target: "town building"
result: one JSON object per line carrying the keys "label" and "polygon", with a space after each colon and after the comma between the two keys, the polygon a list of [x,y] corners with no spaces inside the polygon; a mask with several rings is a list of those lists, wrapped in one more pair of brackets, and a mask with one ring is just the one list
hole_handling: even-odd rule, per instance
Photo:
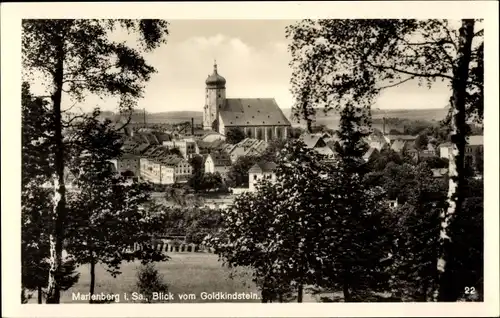
{"label": "town building", "polygon": [[146,181],[156,184],[166,184],[183,183],[187,182],[192,173],[193,169],[189,163],[183,158],[173,155],[168,155],[167,157],[143,158],[140,159],[141,165],[141,178]]}
{"label": "town building", "polygon": [[229,154],[232,163],[235,163],[239,157],[245,156],[249,157],[250,156],[260,156],[267,149],[268,145],[264,140],[261,140],[249,138],[246,138],[234,145],[228,144],[223,147],[223,151]]}
{"label": "town building", "polygon": [[[470,167],[477,168],[478,161],[483,160],[484,156],[484,141],[482,135],[473,135],[468,137],[464,155],[465,165]],[[439,153],[441,158],[449,159],[450,155],[451,155],[452,145],[449,141],[440,145],[439,146]]]}
{"label": "town building", "polygon": [[277,104],[274,98],[226,98],[226,79],[218,74],[217,65],[215,62],[213,73],[207,77],[206,82],[205,103],[203,115],[203,129],[215,131],[223,135],[230,129],[241,129],[247,137],[268,141],[274,139],[286,139],[290,131],[291,124]]}
{"label": "town building", "polygon": [[116,169],[119,174],[130,177],[135,177],[140,175],[140,157],[137,155],[129,153],[125,153],[120,156],[120,157],[116,159]]}
{"label": "town building", "polygon": [[217,152],[221,152],[225,144],[224,140],[217,140],[210,142],[203,141],[201,140],[197,140],[196,143],[196,147],[197,154],[203,155],[207,155],[211,153]]}
{"label": "town building", "polygon": [[410,142],[414,142],[417,138],[419,136],[405,135],[384,135],[383,137],[388,144],[392,146],[395,141],[401,141]]}
{"label": "town building", "polygon": [[217,210],[226,210],[232,207],[232,206],[234,202],[234,196],[231,195],[218,198],[205,198],[203,202],[203,207],[205,208]]}
{"label": "town building", "polygon": [[204,163],[205,173],[218,173],[221,175],[223,183],[227,180],[227,176],[229,171],[231,167],[231,161],[229,155],[223,152],[214,152],[207,155]]}
{"label": "town building", "polygon": [[325,142],[323,134],[312,134],[306,133],[300,136],[300,137],[303,142],[308,149],[313,149],[318,153],[324,156],[325,160],[333,160],[335,157],[335,152],[332,146],[330,146]]}
{"label": "town building", "polygon": [[191,158],[194,154],[197,154],[197,147],[196,142],[192,139],[183,139],[185,140],[173,139],[175,140],[165,141],[163,142],[163,146],[164,146],[170,149],[177,148],[181,153],[184,158],[187,159]]}
{"label": "town building", "polygon": [[370,147],[363,156],[364,161],[367,162],[371,160],[376,157],[379,153],[379,151],[378,149],[374,147]]}
{"label": "town building", "polygon": [[272,183],[276,181],[276,173],[275,175],[276,164],[273,162],[260,162],[257,163],[249,169],[249,191],[253,192],[256,191],[256,187],[258,183],[262,180],[267,180]]}
{"label": "town building", "polygon": [[484,151],[483,147],[484,143],[482,135],[473,135],[468,137],[467,143],[465,147],[465,162],[468,166],[476,168],[479,160],[483,160],[484,156]]}

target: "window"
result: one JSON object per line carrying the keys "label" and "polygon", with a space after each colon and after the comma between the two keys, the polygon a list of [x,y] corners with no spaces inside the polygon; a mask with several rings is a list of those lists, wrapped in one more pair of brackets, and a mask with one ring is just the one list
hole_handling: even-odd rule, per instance
{"label": "window", "polygon": [[257,175],[254,175],[254,180],[257,180]]}

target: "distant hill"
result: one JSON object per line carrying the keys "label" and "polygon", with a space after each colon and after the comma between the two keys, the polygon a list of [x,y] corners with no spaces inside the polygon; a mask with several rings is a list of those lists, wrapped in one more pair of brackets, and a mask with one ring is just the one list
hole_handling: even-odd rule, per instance
{"label": "distant hill", "polygon": [[[448,108],[434,108],[430,109],[396,109],[390,110],[372,109],[372,119],[382,119],[383,117],[390,118],[395,118],[413,120],[429,121],[430,122],[434,121],[436,122],[444,119],[448,112]],[[325,115],[323,111],[319,110],[316,115],[316,125],[324,125],[332,129],[336,129],[338,126],[340,118],[340,114],[337,112],[332,112]],[[284,115],[291,119],[291,109],[283,109]],[[300,123],[292,122],[292,126],[304,126]]]}
{"label": "distant hill", "polygon": [[[414,120],[418,120],[436,122],[444,119],[448,112],[448,108],[434,108],[430,109],[402,109],[388,110],[372,109],[372,117],[375,119],[380,119],[384,117]],[[146,122],[150,124],[170,123],[173,124],[185,122],[190,122],[193,117],[195,124],[202,124],[203,114],[201,111],[172,111],[168,112],[150,113],[146,112]],[[332,112],[325,115],[321,109],[316,116],[316,125],[324,125],[335,130],[338,126],[340,115],[336,112]],[[131,123],[144,123],[144,113],[138,110],[133,113]],[[304,126],[291,120],[291,108],[282,109],[286,117],[289,118],[293,126]],[[114,118],[120,117],[110,112],[103,112],[103,117]]]}
{"label": "distant hill", "polygon": [[[148,113],[147,111],[144,117],[144,112],[140,111],[135,111],[132,116],[131,123],[143,123],[145,119],[148,124],[157,124],[166,123],[175,124],[185,122],[190,122],[193,117],[195,124],[201,124],[203,117],[203,113],[198,111],[174,111],[170,112]],[[100,116],[112,119],[118,119],[120,116],[111,112],[103,112]]]}

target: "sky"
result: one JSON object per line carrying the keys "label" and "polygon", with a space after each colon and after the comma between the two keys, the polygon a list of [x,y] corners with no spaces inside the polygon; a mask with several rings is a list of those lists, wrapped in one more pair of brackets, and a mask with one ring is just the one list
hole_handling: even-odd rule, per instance
{"label": "sky", "polygon": [[[201,111],[204,104],[205,88],[205,79],[213,70],[214,59],[217,61],[218,71],[226,80],[226,94],[228,98],[275,98],[280,108],[290,108],[293,104],[293,97],[290,92],[291,69],[288,64],[291,58],[290,54],[287,50],[288,41],[285,36],[285,27],[293,23],[293,20],[170,20],[168,43],[146,55],[146,60],[158,70],[146,85],[144,96],[138,103],[138,108],[151,112],[180,111],[180,110]],[[419,108],[438,108],[446,106],[450,95],[448,88],[443,84],[437,84],[431,89],[421,88],[414,82],[408,82],[400,86],[387,90],[381,94],[373,108],[390,109]],[[101,101],[90,97],[82,108],[88,110],[97,105],[104,110],[116,110],[116,103],[108,101]]]}

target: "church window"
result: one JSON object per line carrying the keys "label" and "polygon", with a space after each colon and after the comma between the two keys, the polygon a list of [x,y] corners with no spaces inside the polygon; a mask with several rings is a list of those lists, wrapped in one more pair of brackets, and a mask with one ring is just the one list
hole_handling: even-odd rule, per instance
{"label": "church window", "polygon": [[247,123],[248,124],[249,124],[248,120]]}
{"label": "church window", "polygon": [[270,128],[267,128],[268,133],[267,134],[268,139],[272,139],[273,137],[272,138],[273,134],[273,131],[272,127],[268,127]]}
{"label": "church window", "polygon": [[252,116],[252,118],[255,118],[255,116]]}
{"label": "church window", "polygon": [[263,135],[262,128],[258,128],[257,133],[257,139],[261,140],[263,139]]}

